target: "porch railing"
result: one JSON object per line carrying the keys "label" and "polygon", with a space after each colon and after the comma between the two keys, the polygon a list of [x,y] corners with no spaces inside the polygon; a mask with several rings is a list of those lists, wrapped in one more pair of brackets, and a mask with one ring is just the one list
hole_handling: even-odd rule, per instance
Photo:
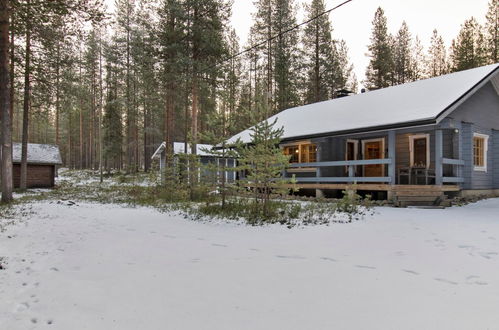
{"label": "porch railing", "polygon": [[442,158],[442,165],[450,165],[454,166],[453,173],[457,173],[457,176],[450,177],[448,176],[443,176],[442,178],[442,182],[445,183],[462,183],[464,182],[464,178],[462,176],[462,168],[465,164],[463,160],[457,159]]}
{"label": "porch railing", "polygon": [[[316,177],[296,177],[296,181],[304,183],[309,182],[315,183],[319,182],[328,183],[339,183],[370,182],[388,183],[392,183],[392,178],[388,176],[378,177],[355,177],[355,166],[372,165],[392,165],[392,160],[388,158],[385,159],[354,160],[346,161],[330,161],[306,163],[299,163],[291,164],[289,168],[308,168],[312,167],[317,168]],[[348,176],[342,177],[324,177],[320,175],[320,168],[325,167],[348,167]]]}
{"label": "porch railing", "polygon": [[[290,168],[316,168],[316,177],[296,177],[296,181],[299,183],[316,183],[320,182],[327,183],[353,183],[357,182],[378,183],[396,183],[390,176],[375,177],[355,176],[355,166],[376,165],[393,165],[392,159],[388,158],[384,159],[355,160],[345,161],[329,161],[305,163],[295,163],[290,165]],[[442,176],[442,183],[453,183],[457,184],[465,182],[462,176],[462,168],[464,165],[464,160],[456,159],[442,158],[442,165],[452,165],[458,169],[452,172],[458,174],[455,176]],[[340,177],[327,177],[321,176],[320,169],[326,167],[347,167],[348,171],[348,176]]]}

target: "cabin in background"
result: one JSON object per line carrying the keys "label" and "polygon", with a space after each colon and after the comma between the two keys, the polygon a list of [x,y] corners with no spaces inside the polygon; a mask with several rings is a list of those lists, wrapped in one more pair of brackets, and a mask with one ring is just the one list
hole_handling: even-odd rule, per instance
{"label": "cabin in background", "polygon": [[[379,199],[389,199],[397,205],[439,205],[447,196],[476,194],[499,196],[499,63],[442,76],[285,110],[268,119],[271,123],[277,118],[276,127],[284,127],[281,147],[284,153],[290,156],[291,165],[285,176],[295,175],[299,187],[303,193],[339,197],[344,189],[355,189],[361,193],[370,194]],[[228,140],[229,145],[239,139],[244,143],[250,143],[250,130],[245,130]]]}
{"label": "cabin in background", "polygon": [[[222,167],[229,168],[235,168],[237,165],[236,160],[232,158],[223,158],[210,152],[213,149],[213,145],[203,144],[196,144],[196,154],[201,165],[198,169],[198,179],[205,181],[211,181],[220,180],[222,173]],[[164,180],[164,174],[166,150],[166,142],[162,142],[151,157],[152,160],[159,160],[159,168],[162,175],[162,180]],[[174,142],[174,152],[175,158],[174,163],[177,167],[179,156],[185,154],[185,142]],[[223,174],[225,178],[225,182],[234,182],[236,179],[236,172],[229,170]],[[191,155],[191,146],[187,145],[187,154]]]}
{"label": "cabin in background", "polygon": [[[57,166],[62,165],[62,162],[59,147],[55,145],[45,144],[38,144],[28,143],[27,162],[27,188],[50,188],[55,186],[55,178],[57,171]],[[13,143],[13,180],[14,188],[19,188],[20,184],[21,150],[21,143]]]}

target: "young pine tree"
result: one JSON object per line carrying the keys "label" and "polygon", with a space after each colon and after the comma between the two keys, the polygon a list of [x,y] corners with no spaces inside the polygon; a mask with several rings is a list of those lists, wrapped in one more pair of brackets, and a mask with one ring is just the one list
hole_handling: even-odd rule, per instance
{"label": "young pine tree", "polygon": [[[238,148],[240,169],[247,173],[245,180],[244,179],[241,186],[249,186],[253,187],[255,212],[257,216],[267,219],[271,217],[271,197],[286,194],[290,191],[286,186],[290,181],[282,177],[282,172],[289,166],[289,157],[283,154],[279,146],[280,140],[283,134],[283,128],[275,128],[277,118],[272,122],[265,120],[255,125],[251,130],[251,143]],[[266,106],[265,102],[261,102],[259,106]]]}

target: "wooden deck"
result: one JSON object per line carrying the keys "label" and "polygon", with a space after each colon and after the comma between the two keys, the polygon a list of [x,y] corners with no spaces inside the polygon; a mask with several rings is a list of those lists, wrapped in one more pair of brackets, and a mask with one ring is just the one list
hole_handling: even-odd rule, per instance
{"label": "wooden deck", "polygon": [[334,190],[340,190],[355,189],[359,191],[376,191],[399,192],[411,192],[416,195],[421,192],[456,192],[461,190],[458,185],[401,185],[379,184],[346,184],[338,183],[340,184],[320,183],[299,183],[295,185],[289,185],[289,188],[295,187],[299,189],[311,189]]}

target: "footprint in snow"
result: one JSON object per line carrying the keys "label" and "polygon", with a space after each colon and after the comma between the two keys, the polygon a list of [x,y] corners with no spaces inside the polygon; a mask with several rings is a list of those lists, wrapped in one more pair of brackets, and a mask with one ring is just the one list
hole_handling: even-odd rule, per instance
{"label": "footprint in snow", "polygon": [[174,239],[176,238],[176,236],[170,235],[163,235],[164,237]]}
{"label": "footprint in snow", "polygon": [[30,307],[29,303],[25,302],[18,304],[16,307],[15,311],[18,312],[22,312],[28,310]]}
{"label": "footprint in snow", "polygon": [[306,259],[305,257],[301,256],[294,255],[290,256],[284,255],[278,255],[275,257],[283,259]]}
{"label": "footprint in snow", "polygon": [[410,274],[415,275],[419,275],[421,274],[417,272],[412,270],[402,269],[402,271],[403,271]]}
{"label": "footprint in snow", "polygon": [[483,258],[490,259],[494,256],[498,255],[498,253],[496,252],[482,252],[484,253],[480,253],[480,254]]}
{"label": "footprint in snow", "polygon": [[377,267],[362,265],[355,265],[355,267],[364,269],[368,269],[375,270],[376,268]]}
{"label": "footprint in snow", "polygon": [[337,262],[337,260],[333,258],[327,257],[321,257],[320,259],[327,261]]}
{"label": "footprint in snow", "polygon": [[445,283],[455,285],[459,284],[458,283],[453,281],[441,278],[434,278],[434,280]]}
{"label": "footprint in snow", "polygon": [[213,245],[211,246],[224,247],[229,247],[227,245],[214,243],[210,245]]}
{"label": "footprint in snow", "polygon": [[249,250],[257,252],[261,251],[260,250],[255,248],[250,248]]}
{"label": "footprint in snow", "polygon": [[59,269],[55,267],[51,267],[50,270],[57,272],[59,271]]}

